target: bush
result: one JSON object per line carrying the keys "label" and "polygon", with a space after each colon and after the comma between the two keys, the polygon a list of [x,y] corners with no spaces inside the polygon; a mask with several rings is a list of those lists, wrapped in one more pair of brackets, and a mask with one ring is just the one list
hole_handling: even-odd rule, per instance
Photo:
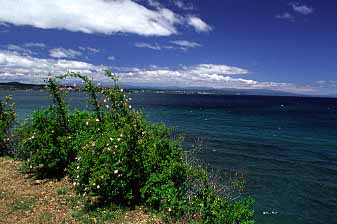
{"label": "bush", "polygon": [[7,95],[4,102],[0,100],[0,156],[6,155],[7,154],[11,154],[10,150],[11,146],[12,138],[11,129],[14,123],[14,121],[16,117],[15,109],[14,108],[15,104],[12,101],[12,97]]}
{"label": "bush", "polygon": [[57,78],[61,80],[71,78],[80,79],[85,84],[75,90],[88,92],[93,108],[93,112],[79,111],[70,112],[64,98],[66,94],[65,89],[54,80],[50,79],[48,88],[53,98],[53,103],[48,109],[36,111],[30,120],[25,123],[17,132],[21,139],[18,146],[22,158],[27,158],[27,164],[36,175],[54,177],[64,175],[66,170],[74,184],[76,191],[90,201],[121,204],[129,206],[133,208],[137,205],[144,204],[153,209],[162,212],[167,221],[182,220],[186,222],[217,223],[252,223],[251,200],[239,200],[235,198],[219,194],[206,169],[188,163],[187,155],[182,148],[181,138],[172,139],[172,131],[164,125],[151,125],[147,123],[142,113],[132,109],[129,98],[117,84],[117,77],[105,70],[105,75],[113,80],[114,84],[111,88],[104,88],[78,73],[69,73]]}

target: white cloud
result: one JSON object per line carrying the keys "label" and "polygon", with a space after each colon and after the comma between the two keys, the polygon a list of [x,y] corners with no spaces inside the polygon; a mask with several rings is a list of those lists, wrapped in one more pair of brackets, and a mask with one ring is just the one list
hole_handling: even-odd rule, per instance
{"label": "white cloud", "polygon": [[280,19],[291,21],[293,21],[291,22],[295,21],[295,17],[291,14],[287,12],[281,14],[277,14],[275,17],[275,18]]}
{"label": "white cloud", "polygon": [[226,65],[206,64],[198,64],[200,65],[188,66],[183,66],[177,69],[172,69],[154,66],[147,68],[115,68],[115,72],[119,74],[122,82],[126,84],[130,84],[142,86],[165,87],[179,87],[183,88],[186,87],[203,88],[224,89],[228,88],[245,89],[265,89],[295,93],[312,94],[319,94],[322,90],[309,86],[299,86],[289,83],[267,82],[261,82],[256,80],[232,77],[234,76],[249,74],[248,70],[236,67]]}
{"label": "white cloud", "polygon": [[56,48],[49,50],[49,55],[50,57],[59,58],[74,58],[78,56],[81,56],[82,54],[81,52],[71,49],[59,48]]}
{"label": "white cloud", "polygon": [[[192,66],[181,66],[176,69],[172,69],[165,67],[159,67],[154,65],[147,68],[124,68],[110,67],[112,71],[118,74],[123,84],[131,84],[140,86],[167,87],[186,87],[224,89],[228,88],[251,89],[266,89],[293,92],[294,93],[320,94],[324,92],[328,93],[336,93],[336,88],[327,89],[319,86],[297,86],[290,83],[262,82],[256,80],[237,77],[250,73],[245,69],[226,65],[208,64],[199,64]],[[103,67],[80,61],[73,60],[47,59],[38,58],[28,55],[23,55],[17,52],[1,50],[0,53],[0,82],[18,81],[28,83],[42,83],[50,74],[55,75],[63,74],[69,71],[79,72],[91,76],[95,81],[104,82],[108,81],[101,73]],[[322,85],[328,83],[335,84],[335,81],[320,81],[316,84]]]}
{"label": "white cloud", "polygon": [[229,75],[247,74],[249,72],[247,70],[235,67],[225,65],[205,64],[200,64],[193,66],[183,66],[177,69],[161,68],[156,66],[152,66],[149,68],[140,69],[142,68],[122,68],[116,71],[120,74],[122,81],[126,83],[159,86],[193,87],[225,88],[229,83],[233,83],[234,81],[239,80],[238,82],[246,83],[253,82],[249,80],[234,79],[228,76]]}
{"label": "white cloud", "polygon": [[158,8],[162,7],[162,5],[157,1],[153,0],[149,0],[147,1],[148,5],[153,7]]}
{"label": "white cloud", "polygon": [[177,14],[166,8],[160,7],[153,10],[147,8],[137,2],[129,0],[78,0],[74,1],[62,0],[9,0],[0,0],[0,23],[7,23],[19,26],[26,25],[44,29],[64,29],[69,31],[89,33],[102,33],[108,35],[118,33],[132,33],[147,36],[167,36],[178,33],[178,25],[192,26],[198,31],[210,31],[209,26],[198,17],[190,17],[189,19]]}
{"label": "white cloud", "polygon": [[90,75],[98,72],[101,68],[100,66],[96,66],[85,62],[69,60],[42,59],[9,51],[0,51],[0,82],[9,81],[17,81],[29,83],[43,83],[43,80],[48,77],[49,73],[59,75],[69,71],[79,72]]}
{"label": "white cloud", "polygon": [[116,59],[114,56],[110,56],[106,59],[113,61]]}
{"label": "white cloud", "polygon": [[199,18],[195,16],[189,16],[187,19],[187,23],[191,26],[198,32],[208,32],[212,30],[212,27],[211,27],[202,20]]}
{"label": "white cloud", "polygon": [[44,43],[30,42],[29,43],[25,43],[24,46],[30,48],[46,48],[46,45]]}
{"label": "white cloud", "polygon": [[156,43],[152,44],[142,42],[138,42],[134,44],[135,47],[140,48],[148,48],[154,50],[160,50],[162,49],[160,45]]}
{"label": "white cloud", "polygon": [[304,5],[300,5],[302,4],[292,2],[292,3],[289,4],[295,12],[297,12],[304,15],[308,15],[313,13],[314,11],[314,9],[310,6]]}
{"label": "white cloud", "polygon": [[7,49],[7,50],[16,52],[21,53],[26,55],[30,55],[34,54],[31,50],[24,48],[18,45],[13,44],[9,44],[4,47]]}
{"label": "white cloud", "polygon": [[170,41],[170,43],[174,44],[184,49],[191,48],[201,47],[202,45],[196,42],[184,40],[177,40],[173,41]]}
{"label": "white cloud", "polygon": [[193,4],[191,2],[187,2],[187,3],[182,0],[172,0],[173,4],[177,7],[184,10],[193,10],[195,9]]}
{"label": "white cloud", "polygon": [[100,49],[95,48],[91,47],[87,47],[79,46],[78,48],[82,51],[87,51],[93,53],[99,53],[100,51]]}
{"label": "white cloud", "polygon": [[136,47],[141,48],[148,48],[154,50],[161,50],[166,49],[170,50],[174,49],[181,50],[187,50],[188,48],[192,48],[201,47],[202,45],[196,42],[189,41],[185,40],[176,40],[174,41],[170,41],[169,43],[173,44],[171,45],[160,45],[157,43],[153,43],[137,42],[133,45]]}

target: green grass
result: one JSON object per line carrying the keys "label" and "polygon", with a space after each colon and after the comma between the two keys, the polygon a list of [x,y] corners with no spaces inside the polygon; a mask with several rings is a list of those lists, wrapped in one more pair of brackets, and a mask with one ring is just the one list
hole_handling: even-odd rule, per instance
{"label": "green grass", "polygon": [[62,188],[57,189],[57,194],[60,195],[67,195],[67,194],[69,191],[70,190],[66,187],[62,187]]}
{"label": "green grass", "polygon": [[31,198],[17,199],[13,202],[13,203],[9,205],[10,209],[10,211],[14,212],[23,211],[32,211],[35,205],[36,199],[35,197],[29,197]]}
{"label": "green grass", "polygon": [[43,212],[43,214],[42,212],[38,218],[38,223],[42,223],[41,224],[43,223],[45,224],[49,223],[52,223],[54,216],[54,215],[48,212]]}

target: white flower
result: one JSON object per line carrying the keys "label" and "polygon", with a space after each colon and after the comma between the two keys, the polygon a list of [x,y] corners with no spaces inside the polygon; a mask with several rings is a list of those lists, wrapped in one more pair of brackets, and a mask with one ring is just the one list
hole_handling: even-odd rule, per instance
{"label": "white flower", "polygon": [[35,137],[34,134],[31,138],[32,139],[36,138]]}
{"label": "white flower", "polygon": [[115,145],[115,149],[116,148],[119,146]]}
{"label": "white flower", "polygon": [[79,175],[77,175],[77,180],[79,177]]}
{"label": "white flower", "polygon": [[123,89],[120,89],[121,92],[123,92]]}
{"label": "white flower", "polygon": [[102,101],[105,103],[108,101],[105,99]]}
{"label": "white flower", "polygon": [[86,125],[89,125],[89,122],[87,120]]}
{"label": "white flower", "polygon": [[110,140],[113,141],[113,138],[110,137]]}
{"label": "white flower", "polygon": [[97,189],[101,188],[100,187],[100,185],[97,185]]}
{"label": "white flower", "polygon": [[167,210],[170,212],[173,210],[170,208]]}
{"label": "white flower", "polygon": [[118,174],[118,170],[116,170],[115,169],[114,174]]}
{"label": "white flower", "polygon": [[107,105],[106,104],[106,108],[109,108],[111,106]]}
{"label": "white flower", "polygon": [[120,137],[123,137],[123,134],[120,134]]}
{"label": "white flower", "polygon": [[129,109],[133,108],[131,107],[133,106],[129,105]]}
{"label": "white flower", "polygon": [[94,186],[97,184],[93,183]]}
{"label": "white flower", "polygon": [[118,138],[117,137],[117,141],[120,141],[122,139]]}
{"label": "white flower", "polygon": [[99,119],[96,118],[96,122],[99,122]]}
{"label": "white flower", "polygon": [[74,181],[73,186],[76,186],[78,184],[75,182]]}
{"label": "white flower", "polygon": [[77,166],[77,170],[78,169],[81,167]]}

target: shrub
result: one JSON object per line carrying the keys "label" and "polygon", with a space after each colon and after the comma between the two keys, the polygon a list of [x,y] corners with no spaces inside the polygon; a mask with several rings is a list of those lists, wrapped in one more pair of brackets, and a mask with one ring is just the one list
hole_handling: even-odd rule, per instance
{"label": "shrub", "polygon": [[1,156],[12,153],[10,152],[12,137],[13,137],[11,131],[12,126],[13,126],[16,115],[14,107],[15,105],[12,101],[12,97],[7,95],[4,102],[0,100],[0,156]]}
{"label": "shrub", "polygon": [[27,160],[26,166],[30,168],[38,177],[59,177],[65,174],[65,170],[74,159],[77,152],[73,150],[73,143],[72,138],[75,133],[80,132],[81,128],[85,128],[84,119],[93,116],[88,112],[83,112],[77,111],[70,113],[67,105],[64,99],[66,92],[65,88],[59,86],[59,84],[53,79],[48,79],[48,90],[51,94],[53,99],[53,104],[46,109],[35,111],[30,119],[25,122],[16,130],[16,134],[19,141],[17,145],[16,157]]}
{"label": "shrub", "polygon": [[77,111],[70,112],[64,98],[67,92],[53,79],[48,80],[48,89],[53,98],[53,103],[48,109],[36,111],[30,120],[25,123],[17,132],[21,139],[19,144],[22,157],[28,159],[28,166],[35,172],[40,175],[53,177],[65,174],[67,170],[77,192],[86,198],[98,202],[114,203],[134,207],[139,204],[143,204],[163,213],[166,220],[171,221],[182,220],[186,222],[217,223],[252,223],[251,200],[238,200],[232,197],[220,195],[205,168],[188,163],[187,155],[182,148],[181,138],[172,139],[172,132],[164,125],[151,125],[147,123],[142,113],[132,109],[129,98],[117,84],[118,77],[113,75],[110,71],[105,71],[106,76],[112,79],[114,85],[108,88],[104,88],[78,73],[68,73],[57,78],[61,80],[69,78],[81,79],[84,85],[75,89],[88,93],[93,107],[93,112]]}

